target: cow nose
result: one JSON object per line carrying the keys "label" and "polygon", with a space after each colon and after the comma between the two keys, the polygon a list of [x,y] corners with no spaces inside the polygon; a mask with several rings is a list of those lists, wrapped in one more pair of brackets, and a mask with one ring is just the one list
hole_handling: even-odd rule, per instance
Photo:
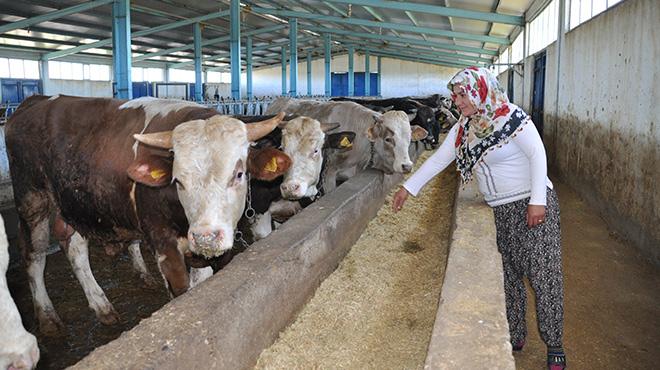
{"label": "cow nose", "polygon": [[296,192],[300,187],[300,184],[296,183],[286,183],[281,185],[281,189],[282,193],[288,193],[288,194]]}
{"label": "cow nose", "polygon": [[196,245],[210,245],[222,240],[224,235],[223,235],[222,231],[211,231],[207,232],[192,232],[191,235],[193,240]]}
{"label": "cow nose", "polygon": [[411,172],[412,168],[412,164],[403,164],[402,167],[402,169],[404,173],[408,173]]}

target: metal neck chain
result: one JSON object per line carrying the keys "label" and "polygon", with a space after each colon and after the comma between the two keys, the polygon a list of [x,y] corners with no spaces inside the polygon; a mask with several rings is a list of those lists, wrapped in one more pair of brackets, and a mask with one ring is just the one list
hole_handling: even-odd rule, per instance
{"label": "metal neck chain", "polygon": [[250,177],[249,173],[246,172],[247,187],[246,204],[244,215],[248,220],[250,224],[254,223],[254,220],[256,212],[255,211],[252,207],[252,198],[250,182]]}
{"label": "metal neck chain", "polygon": [[234,242],[239,242],[243,248],[246,248],[250,246],[247,242],[243,237],[243,233],[241,231],[237,230],[236,229],[234,240],[236,241]]}

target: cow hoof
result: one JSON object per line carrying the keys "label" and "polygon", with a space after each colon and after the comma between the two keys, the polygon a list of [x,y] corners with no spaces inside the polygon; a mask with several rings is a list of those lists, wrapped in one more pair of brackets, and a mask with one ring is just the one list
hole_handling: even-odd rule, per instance
{"label": "cow hoof", "polygon": [[48,337],[57,337],[65,335],[66,328],[60,318],[55,313],[54,316],[50,315],[39,318],[39,328],[41,333]]}
{"label": "cow hoof", "polygon": [[160,288],[161,284],[158,282],[156,280],[151,274],[140,274],[140,279],[144,287],[151,290]]}
{"label": "cow hoof", "polygon": [[118,313],[111,307],[109,312],[103,313],[99,313],[98,312],[97,317],[102,324],[107,325],[114,325],[120,322],[120,317]]}

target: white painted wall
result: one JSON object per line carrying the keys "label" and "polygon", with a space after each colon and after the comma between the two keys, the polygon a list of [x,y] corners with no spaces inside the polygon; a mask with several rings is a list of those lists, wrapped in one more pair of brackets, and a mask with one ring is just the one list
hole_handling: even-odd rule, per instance
{"label": "white painted wall", "polygon": [[[544,139],[550,164],[560,176],[581,194],[595,210],[599,211],[612,228],[637,244],[646,255],[660,265],[660,193],[657,188],[660,183],[660,121],[660,90],[658,86],[660,46],[657,23],[660,18],[660,9],[657,0],[626,0],[566,33],[561,53],[558,111],[557,107],[556,42],[546,48],[546,71],[544,97]],[[535,55],[524,60],[524,99],[516,97],[516,102],[530,114],[533,91],[533,69]],[[504,72],[499,80],[507,78]]]}
{"label": "white painted wall", "polygon": [[[382,58],[381,94],[385,97],[395,97],[411,95],[424,95],[447,92],[446,83],[459,69],[413,62],[403,61],[387,58]],[[253,75],[253,87],[255,95],[281,95],[281,66],[273,68],[254,70]],[[312,61],[312,95],[323,95],[325,87],[324,76],[325,71],[324,58]],[[297,89],[299,95],[305,95],[307,91],[307,70],[306,61],[302,60],[298,65],[298,76]],[[348,55],[341,55],[332,58],[331,65],[332,72],[342,73],[348,71]],[[365,72],[364,66],[365,56],[356,54],[354,58],[354,72]],[[370,56],[370,72],[377,73],[377,57]],[[289,90],[290,68],[287,68],[287,92]],[[243,86],[241,91],[245,96],[245,90]]]}
{"label": "white painted wall", "polygon": [[77,96],[96,97],[112,97],[112,84],[110,81],[70,80],[48,79],[50,80],[43,80],[44,94],[47,95],[53,95],[60,94]]}

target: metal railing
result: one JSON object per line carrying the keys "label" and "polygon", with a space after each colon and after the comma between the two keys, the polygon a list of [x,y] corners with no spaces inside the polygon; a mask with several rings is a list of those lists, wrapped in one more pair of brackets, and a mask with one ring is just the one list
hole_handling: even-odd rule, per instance
{"label": "metal railing", "polygon": [[2,125],[6,123],[9,117],[18,107],[20,105],[17,103],[9,103],[7,104],[0,104],[0,125]]}
{"label": "metal railing", "polygon": [[[269,106],[278,96],[262,96],[250,100],[246,99],[237,100],[227,97],[222,97],[218,100],[213,100],[200,103],[205,106],[215,108],[220,114],[237,115],[264,115]],[[321,95],[313,95],[311,96],[299,96],[296,98],[307,99],[322,101],[326,101],[331,98]]]}

